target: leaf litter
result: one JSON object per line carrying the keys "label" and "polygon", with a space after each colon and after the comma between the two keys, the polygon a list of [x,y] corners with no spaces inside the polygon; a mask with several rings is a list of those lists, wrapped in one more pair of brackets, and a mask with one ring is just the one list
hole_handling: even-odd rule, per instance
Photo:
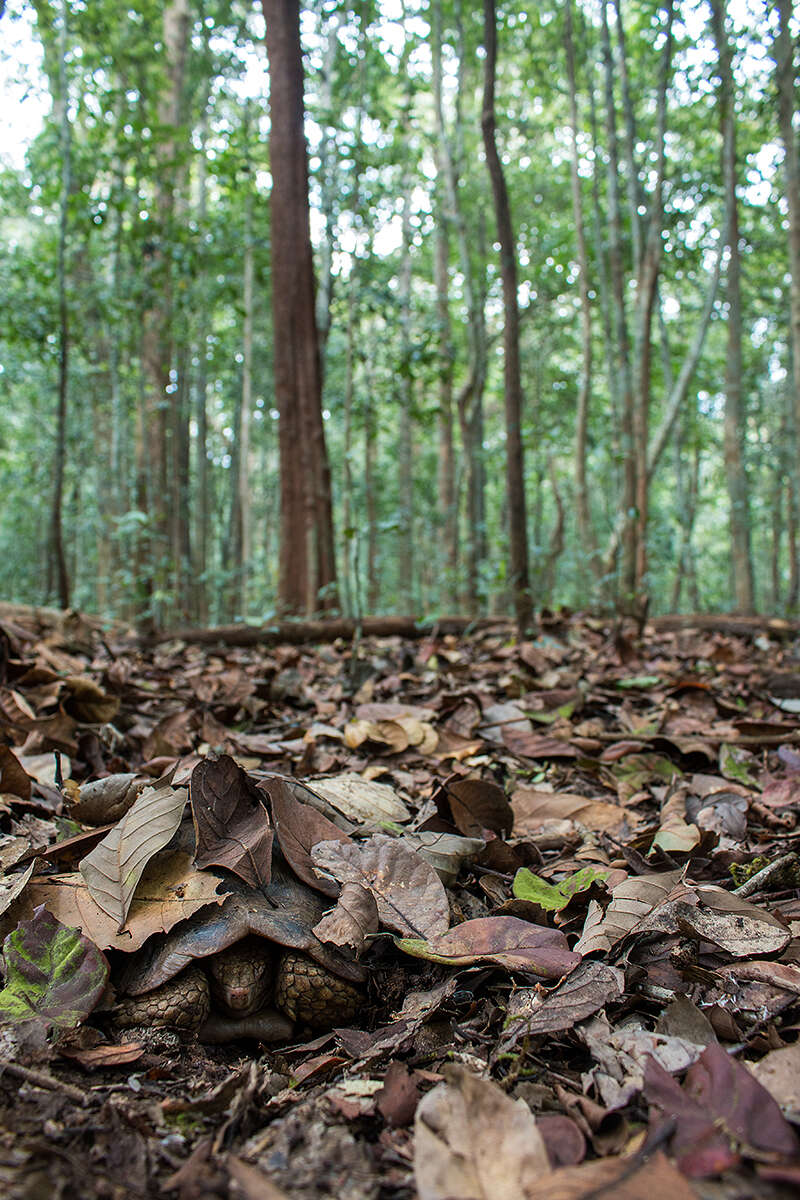
{"label": "leaf litter", "polygon": [[[0,631],[6,650],[0,688],[0,887],[4,977],[0,1000],[0,1178],[4,1194],[22,1197],[37,1172],[85,1196],[129,1195],[338,1197],[347,1193],[377,1200],[447,1197],[681,1197],[795,1194],[800,1175],[797,1031],[800,1026],[800,723],[786,698],[795,688],[794,646],[758,628],[653,622],[639,635],[592,618],[543,615],[538,633],[520,644],[501,623],[461,638],[430,632],[423,643],[385,637],[321,646],[142,645],[81,620],[48,628],[41,613],[16,614]],[[109,1018],[119,989],[136,954],[146,954],[154,978],[253,935],[306,952],[368,982],[355,1020],[330,1030],[296,1027],[287,1044],[270,1046],[244,1028],[220,1046],[168,1029],[114,1030]]]}

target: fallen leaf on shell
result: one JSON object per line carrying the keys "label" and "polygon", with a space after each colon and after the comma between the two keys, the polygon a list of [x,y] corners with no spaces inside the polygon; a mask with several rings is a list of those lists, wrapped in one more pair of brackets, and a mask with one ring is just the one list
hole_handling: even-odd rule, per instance
{"label": "fallen leaf on shell", "polygon": [[216,759],[208,758],[198,764],[192,773],[189,792],[197,844],[195,861],[198,868],[221,867],[230,871],[254,888],[268,884],[270,877],[273,834],[260,792],[245,771],[227,754]]}
{"label": "fallen leaf on shell", "polygon": [[350,842],[350,838],[317,809],[297,798],[296,792],[287,781],[274,775],[262,782],[261,786],[269,798],[278,842],[285,857],[297,875],[307,884],[333,898],[337,897],[340,889],[337,882],[319,876],[314,870],[311,852],[313,846],[324,841]]}
{"label": "fallen leaf on shell", "polygon": [[157,854],[147,866],[130,909],[125,931],[119,933],[116,920],[104,912],[93,899],[83,878],[78,872],[33,878],[15,905],[14,914],[29,915],[35,905],[42,904],[64,924],[79,927],[101,949],[111,948],[128,952],[136,951],[151,934],[166,932],[179,922],[209,904],[221,904],[225,897],[216,895],[220,877],[208,871],[198,871],[192,867],[190,855],[176,851]]}
{"label": "fallen leaf on shell", "polygon": [[511,971],[527,972],[546,978],[560,978],[576,968],[581,960],[580,955],[569,950],[566,938],[562,931],[538,925],[510,916],[490,916],[461,923],[441,935],[426,940],[411,938],[395,938],[396,946],[409,955],[452,966],[483,962],[492,963]]}
{"label": "fallen leaf on shell", "polygon": [[131,772],[113,774],[81,785],[74,799],[67,797],[66,805],[71,817],[86,824],[99,825],[119,820],[132,806],[145,787],[153,786],[151,778]]}
{"label": "fallen leaf on shell", "polygon": [[395,932],[425,937],[434,936],[448,928],[450,916],[448,898],[440,879],[428,862],[404,845],[402,840],[378,834],[361,843],[322,842],[312,849],[312,859],[317,869],[331,875],[341,883],[354,882],[361,884],[374,895],[382,925]]}
{"label": "fallen leaf on shell", "polygon": [[97,905],[117,922],[118,931],[122,931],[137,886],[148,861],[171,840],[180,823],[188,794],[185,788],[176,789],[166,785],[160,787],[146,788],[116,826],[80,864],[80,870]]}
{"label": "fallen leaf on shell", "polygon": [[379,927],[378,908],[372,893],[359,883],[350,881],[344,884],[336,906],[324,916],[320,922],[313,928],[313,932],[320,941],[343,947],[348,946],[357,954],[363,949],[368,935],[376,933]]}
{"label": "fallen leaf on shell", "polygon": [[460,1066],[450,1065],[444,1068],[446,1082],[437,1086],[423,1098],[417,1109],[415,1123],[414,1173],[420,1200],[520,1200],[549,1168],[546,1150],[532,1113],[523,1100],[514,1101],[492,1082],[479,1078]]}

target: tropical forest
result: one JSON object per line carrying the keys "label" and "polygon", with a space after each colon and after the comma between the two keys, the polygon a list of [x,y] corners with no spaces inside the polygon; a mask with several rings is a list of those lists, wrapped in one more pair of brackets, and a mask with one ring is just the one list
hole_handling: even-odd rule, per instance
{"label": "tropical forest", "polygon": [[20,1200],[793,1200],[800,1182],[800,12],[783,0],[0,0],[0,1196]]}

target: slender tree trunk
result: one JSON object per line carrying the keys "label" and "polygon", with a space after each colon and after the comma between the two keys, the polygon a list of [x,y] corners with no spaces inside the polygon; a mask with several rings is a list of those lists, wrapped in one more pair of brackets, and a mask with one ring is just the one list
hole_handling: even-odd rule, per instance
{"label": "slender tree trunk", "polygon": [[645,591],[647,564],[647,536],[650,478],[647,465],[649,434],[652,346],[652,321],[662,254],[663,206],[663,192],[665,165],[666,101],[671,62],[673,6],[670,0],[667,6],[666,32],[657,102],[657,128],[655,177],[639,260],[637,279],[635,323],[635,393],[633,429],[636,483],[635,595],[640,597]]}
{"label": "slender tree trunk", "polygon": [[[438,128],[436,155],[434,277],[436,300],[438,343],[438,435],[437,489],[439,522],[444,532],[444,552],[441,558],[443,573],[439,601],[444,608],[451,608],[455,605],[458,570],[458,531],[453,438],[453,366],[454,354],[450,316],[449,283],[450,244],[447,208],[446,158],[442,145],[444,128]],[[431,6],[432,83],[437,124],[443,126],[442,54],[442,27],[441,0],[434,0]]]}
{"label": "slender tree trunk", "polygon": [[314,281],[309,219],[307,152],[304,131],[303,71],[299,19],[299,0],[263,0],[270,75],[270,113],[272,296],[276,401],[280,413],[281,535],[279,603],[284,612],[299,613],[332,608],[337,604],[330,470],[326,451],[321,402],[321,372],[315,310]]}
{"label": "slender tree trunk", "polygon": [[205,243],[208,198],[207,193],[206,147],[208,131],[207,106],[200,121],[200,147],[197,186],[197,213],[200,236],[200,246],[197,285],[199,300],[197,307],[195,337],[195,353],[198,365],[194,380],[195,462],[194,524],[193,537],[194,558],[193,579],[194,587],[193,612],[200,625],[208,623],[208,594],[207,585],[209,514],[208,427],[207,404],[208,381],[207,366],[207,336],[208,320],[205,301],[207,281],[207,255]]}
{"label": "slender tree trunk", "polygon": [[399,494],[398,593],[403,612],[414,613],[414,457],[413,434],[413,389],[411,321],[411,248],[412,232],[410,216],[412,185],[407,176],[403,190],[402,239],[401,261],[398,284],[398,315],[400,331],[400,357],[401,367],[397,386],[400,411],[398,455],[398,478]]}
{"label": "slender tree trunk", "polygon": [[[779,27],[774,45],[780,133],[784,148],[784,166],[785,192],[788,214],[787,241],[791,281],[790,290],[792,385],[794,426],[794,492],[800,495],[800,159],[794,122],[796,106],[796,74],[794,45],[790,27],[793,6],[790,0],[777,0]],[[792,564],[792,575],[795,581],[800,573],[800,564],[795,560]],[[797,590],[795,586],[792,590],[793,602],[797,602]]]}
{"label": "slender tree trunk", "polygon": [[[463,540],[465,571],[463,605],[470,614],[477,614],[481,603],[480,568],[486,557],[486,543],[483,450],[483,400],[487,371],[487,348],[485,306],[485,249],[482,223],[471,239],[460,195],[458,164],[463,157],[463,137],[461,99],[466,90],[465,77],[468,54],[465,43],[460,3],[454,5],[455,36],[458,69],[453,136],[448,135],[441,88],[433,91],[439,162],[441,166],[448,223],[454,232],[461,278],[461,295],[466,314],[467,366],[466,378],[458,391],[457,402],[463,464],[464,489],[466,494],[466,526]],[[441,0],[431,0],[431,26],[442,29]]]}
{"label": "slender tree trunk", "polygon": [[[619,198],[619,158],[617,145],[616,114],[614,94],[614,68],[607,17],[607,0],[601,4],[602,22],[601,26],[604,69],[608,155],[607,172],[609,257],[616,357],[615,369],[618,376],[618,393],[621,399],[621,443],[623,459],[623,489],[621,511],[625,515],[634,513],[637,497],[636,459],[634,447],[634,403],[626,306],[621,214]],[[636,524],[626,518],[621,541],[623,556],[621,586],[623,604],[629,605],[635,596],[636,578]]]}
{"label": "slender tree trunk", "polygon": [[516,619],[521,635],[531,622],[532,614],[529,574],[523,445],[521,427],[523,401],[521,380],[516,252],[508,194],[496,142],[495,101],[495,83],[497,48],[496,14],[494,0],[484,0],[484,42],[486,50],[483,105],[481,121],[487,164],[492,185],[500,249],[504,307],[504,378],[506,445],[506,485],[509,513],[511,581]]}
{"label": "slender tree trunk", "polygon": [[[569,91],[571,134],[570,155],[572,204],[577,247],[582,359],[576,410],[574,450],[575,476],[575,492],[577,527],[583,564],[588,564],[598,576],[602,567],[597,557],[588,496],[587,473],[587,433],[592,381],[593,352],[588,250],[584,225],[583,203],[579,170],[578,133],[579,134],[572,0],[566,0],[565,9],[564,41]],[[586,570],[581,569],[581,588],[586,586]]]}
{"label": "slender tree trunk", "polygon": [[72,135],[69,107],[67,72],[68,35],[67,18],[68,8],[65,0],[61,7],[61,25],[59,43],[59,87],[55,105],[60,127],[61,177],[57,273],[58,283],[58,373],[55,446],[48,563],[48,593],[51,593],[53,573],[55,577],[55,589],[61,608],[68,609],[70,601],[70,586],[65,553],[62,520],[68,398],[70,333],[67,279],[68,207],[72,184],[71,171],[71,149]]}
{"label": "slender tree trunk", "polygon": [[[173,497],[170,445],[174,427],[170,373],[173,351],[173,302],[171,255],[177,181],[178,138],[183,109],[184,82],[190,23],[188,0],[171,0],[163,12],[163,30],[166,64],[165,88],[159,103],[159,119],[165,138],[159,147],[153,236],[145,247],[143,272],[148,300],[142,323],[142,362],[144,387],[143,442],[139,449],[147,466],[140,479],[140,497],[144,502],[143,512],[149,516],[149,538],[140,540],[142,580],[140,620],[147,626],[161,627],[165,618],[169,586],[172,581],[169,561],[171,542],[170,501]],[[146,488],[141,486],[146,476]]]}
{"label": "slender tree trunk", "polygon": [[[237,516],[235,569],[237,582],[236,606],[241,619],[245,619],[248,611],[248,583],[251,567],[252,546],[251,541],[251,437],[253,354],[254,260],[252,217],[252,193],[249,189],[245,205],[243,283],[243,306],[244,310],[242,380],[237,466]],[[250,176],[248,170],[248,188],[250,188]]]}
{"label": "slender tree trunk", "polygon": [[736,141],[732,52],[727,34],[725,0],[711,0],[712,26],[718,54],[719,102],[723,146],[722,159],[729,255],[726,271],[727,327],[727,350],[725,383],[726,401],[724,427],[724,453],[730,508],[730,531],[733,587],[737,611],[747,614],[753,611],[754,597],[750,534],[749,495],[743,452],[745,413],[742,391],[742,326],[737,186]]}

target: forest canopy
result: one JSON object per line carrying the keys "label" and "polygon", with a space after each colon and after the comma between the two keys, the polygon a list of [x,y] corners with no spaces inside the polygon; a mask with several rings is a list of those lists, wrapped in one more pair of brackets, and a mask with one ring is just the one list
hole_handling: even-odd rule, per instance
{"label": "forest canopy", "polygon": [[[800,193],[797,146],[797,23],[790,0],[572,0],[463,4],[458,0],[313,0],[299,9],[313,271],[319,423],[289,432],[290,401],[280,395],[296,235],[277,234],[279,168],[270,112],[280,112],[264,12],[297,12],[293,0],[261,5],[233,0],[136,0],[120,8],[103,0],[7,0],[0,19],[4,134],[0,148],[0,599],[35,604],[54,603],[159,626],[266,619],[280,610],[475,615],[519,610],[520,586],[529,605],[628,606],[647,593],[654,610],[797,611],[800,588]],[[331,560],[289,605],[282,580],[288,458],[294,452],[308,510],[330,503]]]}

